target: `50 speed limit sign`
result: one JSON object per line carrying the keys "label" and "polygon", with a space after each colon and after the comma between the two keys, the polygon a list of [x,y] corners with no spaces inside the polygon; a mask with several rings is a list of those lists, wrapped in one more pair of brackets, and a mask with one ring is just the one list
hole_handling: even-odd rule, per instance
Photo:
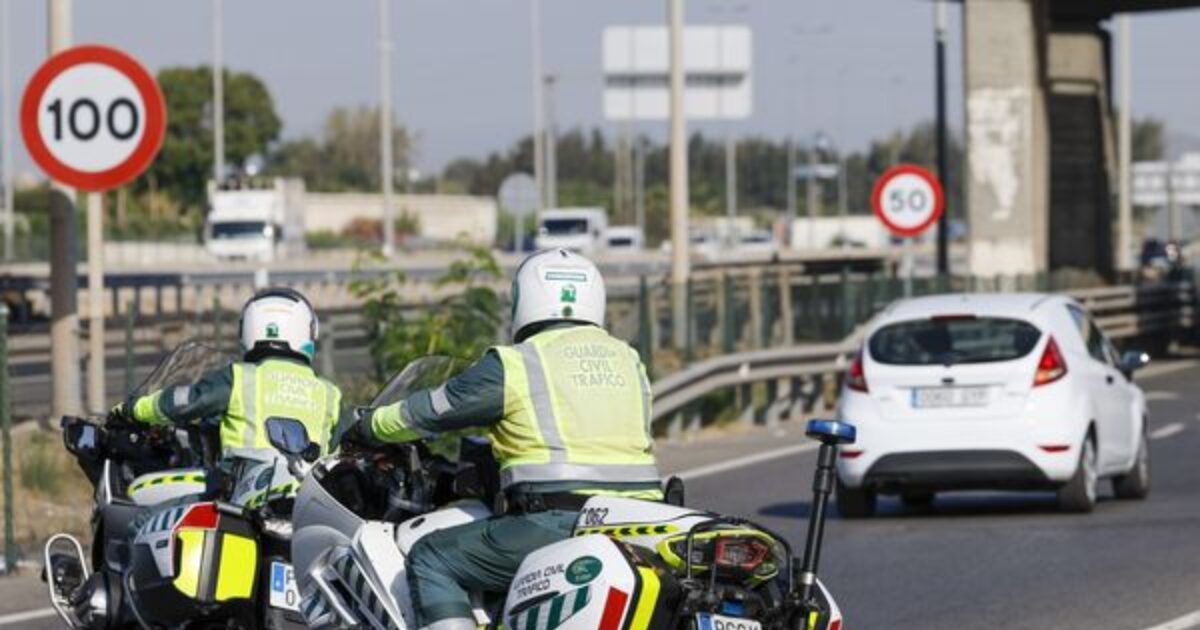
{"label": "50 speed limit sign", "polygon": [[155,79],[135,60],[121,51],[106,46],[88,45],[68,49],[48,59],[32,77],[23,94],[20,113],[22,136],[33,160],[54,180],[87,191],[101,191],[119,186],[135,178],[152,162],[162,143],[166,125],[166,114],[163,96]]}
{"label": "50 speed limit sign", "polygon": [[931,172],[919,166],[905,164],[891,167],[876,182],[872,195],[872,205],[875,214],[894,235],[902,237],[914,237],[925,231],[939,219],[944,209],[945,199],[941,184]]}

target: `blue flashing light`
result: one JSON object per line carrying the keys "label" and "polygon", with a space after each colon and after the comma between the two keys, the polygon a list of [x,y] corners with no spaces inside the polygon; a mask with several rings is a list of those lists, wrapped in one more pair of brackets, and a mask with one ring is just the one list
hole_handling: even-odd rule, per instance
{"label": "blue flashing light", "polygon": [[850,423],[834,420],[813,419],[808,422],[806,430],[806,435],[811,438],[836,444],[853,444],[856,440],[856,428]]}

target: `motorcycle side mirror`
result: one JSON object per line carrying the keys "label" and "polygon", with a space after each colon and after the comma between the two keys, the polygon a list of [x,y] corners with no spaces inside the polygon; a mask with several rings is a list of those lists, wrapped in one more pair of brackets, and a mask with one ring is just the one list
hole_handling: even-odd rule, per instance
{"label": "motorcycle side mirror", "polygon": [[310,441],[304,424],[298,420],[292,418],[276,417],[269,417],[266,422],[269,443],[282,453],[299,458],[308,463],[312,463],[320,456],[320,446]]}
{"label": "motorcycle side mirror", "polygon": [[99,456],[100,446],[100,436],[99,427],[80,418],[64,418],[62,422],[64,445],[69,452],[83,459],[94,460]]}

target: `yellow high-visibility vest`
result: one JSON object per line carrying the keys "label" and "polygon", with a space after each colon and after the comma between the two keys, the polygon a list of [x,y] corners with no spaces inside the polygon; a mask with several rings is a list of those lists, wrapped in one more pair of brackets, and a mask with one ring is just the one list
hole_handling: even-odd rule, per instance
{"label": "yellow high-visibility vest", "polygon": [[233,383],[228,408],[221,420],[220,435],[222,450],[227,452],[231,449],[271,449],[264,423],[271,417],[282,417],[298,420],[305,425],[310,440],[321,445],[323,455],[327,450],[333,428],[337,422],[341,394],[337,387],[316,375],[311,367],[291,361],[269,359],[258,364],[238,362],[233,365]]}
{"label": "yellow high-visibility vest", "polygon": [[502,486],[530,482],[585,481],[607,483],[656,483],[660,480],[653,455],[653,442],[650,429],[652,393],[641,360],[631,347],[597,327],[580,326],[545,331],[515,346],[495,347],[504,367],[504,418],[489,430],[493,448],[501,467]]}

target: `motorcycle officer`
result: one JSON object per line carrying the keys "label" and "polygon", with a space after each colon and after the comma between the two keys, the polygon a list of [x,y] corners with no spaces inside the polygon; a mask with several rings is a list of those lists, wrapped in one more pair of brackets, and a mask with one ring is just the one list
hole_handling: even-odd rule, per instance
{"label": "motorcycle officer", "polygon": [[650,430],[652,396],[645,370],[636,352],[626,343],[609,335],[603,327],[606,302],[605,284],[598,269],[589,259],[561,248],[532,254],[517,269],[512,286],[513,345],[492,347],[474,365],[436,389],[419,391],[395,405],[379,408],[348,429],[348,434],[365,443],[402,442],[471,427],[488,426],[493,451],[498,461],[507,508],[502,515],[436,532],[419,540],[408,556],[408,572],[418,628],[438,630],[476,630],[468,591],[502,592],[508,588],[522,559],[533,550],[569,537],[579,512],[589,495],[603,493],[655,500],[662,497]]}
{"label": "motorcycle officer", "polygon": [[287,288],[268,288],[257,293],[243,307],[239,324],[239,335],[243,356],[242,360],[206,374],[193,384],[179,385],[150,393],[117,406],[110,416],[147,425],[182,423],[208,417],[220,417],[219,431],[222,460],[271,448],[265,427],[266,419],[273,416],[298,419],[325,453],[339,413],[341,394],[336,386],[316,374],[311,366],[315,353],[319,321],[310,303],[300,292]]}

